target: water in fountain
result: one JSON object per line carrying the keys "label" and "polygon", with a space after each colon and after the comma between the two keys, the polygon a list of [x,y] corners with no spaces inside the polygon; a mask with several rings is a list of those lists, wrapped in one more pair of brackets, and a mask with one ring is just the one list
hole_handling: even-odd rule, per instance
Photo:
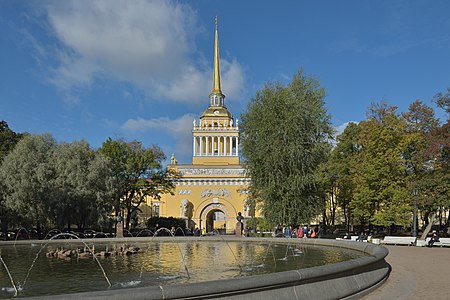
{"label": "water in fountain", "polygon": [[135,236],[138,237],[142,234],[140,233],[144,233],[146,232],[150,234],[152,237],[154,234],[154,232],[152,230],[148,229],[144,229],[140,231],[139,231],[137,235]]}
{"label": "water in fountain", "polygon": [[48,237],[50,235],[55,233],[58,234],[62,233],[61,230],[57,229],[53,229],[49,231],[48,231],[44,238],[45,241]]}
{"label": "water in fountain", "polygon": [[[184,267],[187,274],[188,278],[190,278],[190,275],[186,264],[186,260],[182,251],[178,243],[177,243],[180,254],[183,261]],[[169,233],[169,235],[171,235],[175,242],[175,237],[173,233],[168,229],[163,227],[163,228],[158,229],[154,234],[154,235],[151,240],[152,240],[156,237],[159,232],[164,231]]]}
{"label": "water in fountain", "polygon": [[22,227],[17,231],[15,238],[14,246],[16,243],[18,238],[21,231],[25,231],[25,232],[27,235],[29,240],[31,239],[29,234],[26,228]]}
{"label": "water in fountain", "polygon": [[175,232],[172,234],[176,235],[179,230],[180,230],[183,236],[185,236],[185,234],[184,230],[180,227],[176,228]]}
{"label": "water in fountain", "polygon": [[10,279],[10,280],[15,292],[14,297],[17,296],[18,292],[17,286],[16,285],[8,268],[2,257],[0,255],[0,260],[5,268],[7,272]]}
{"label": "water in fountain", "polygon": [[125,228],[123,229],[125,233],[126,232],[131,236],[129,237],[134,237],[133,234],[127,229]]}
{"label": "water in fountain", "polygon": [[[327,252],[317,255],[315,249],[309,250],[313,256],[296,261],[292,254],[295,250],[294,239],[288,247],[288,261],[281,263],[277,258],[286,257],[286,243],[276,244],[282,239],[269,239],[266,244],[248,243],[245,239],[233,241],[228,240],[224,243],[224,237],[219,235],[217,239],[202,238],[202,242],[196,243],[197,238],[193,238],[190,242],[185,239],[177,239],[171,234],[169,229],[165,228],[160,230],[149,240],[144,243],[142,241],[136,242],[140,248],[148,247],[149,251],[135,256],[112,256],[103,260],[97,256],[112,282],[111,289],[118,289],[137,286],[163,285],[185,283],[209,280],[219,280],[232,277],[264,274],[313,266],[322,259],[330,263],[336,258],[338,262],[344,255],[340,253],[335,254]],[[102,280],[98,280],[98,267],[87,260],[56,259],[48,258],[43,255],[30,255],[28,246],[33,244],[18,240],[18,246],[14,247],[5,245],[0,247],[2,257],[9,267],[13,266],[11,273],[15,278],[27,274],[26,289],[21,291],[20,283],[16,285],[20,296],[44,296],[49,294],[88,291],[97,291],[107,289]],[[131,241],[118,239],[111,244],[110,240],[96,241],[95,248],[100,249],[117,247]],[[9,291],[4,288],[0,297],[10,297],[14,291],[5,272],[5,276],[0,276],[1,287],[8,287]],[[238,257],[241,265],[245,266],[251,261],[248,269],[240,272],[236,264]],[[47,247],[49,251],[61,246],[54,245],[56,241],[52,241]],[[168,239],[155,239],[162,233],[172,236]],[[66,241],[61,240],[61,244],[78,244],[78,240]],[[93,247],[90,240],[84,247],[93,251]],[[179,276],[184,275],[182,270],[183,266],[188,276]],[[43,251],[39,244],[39,253]]]}
{"label": "water in fountain", "polygon": [[[73,234],[69,233],[59,233],[51,238],[49,241],[57,238],[61,236],[65,236],[69,235],[73,238],[77,239],[83,243],[83,244],[93,256],[93,257],[102,271],[104,277],[108,283],[111,288],[111,284],[109,279],[105,271],[100,262],[96,256],[93,250],[81,239],[77,236]],[[22,287],[24,287],[32,269],[34,266],[43,248],[47,246],[48,242],[46,242],[40,249],[37,253],[29,269],[22,285]]]}
{"label": "water in fountain", "polygon": [[[290,242],[289,242],[286,247],[286,249],[285,256],[282,258],[277,259],[279,260],[286,261],[288,258],[288,254],[290,247]],[[286,238],[290,239],[287,237],[286,237]]]}
{"label": "water in fountain", "polygon": [[226,243],[234,258],[241,272],[243,271],[242,267],[239,262],[234,252],[227,241],[222,237],[217,229],[215,229],[212,231],[213,235],[215,235],[219,236],[222,240],[222,241]]}

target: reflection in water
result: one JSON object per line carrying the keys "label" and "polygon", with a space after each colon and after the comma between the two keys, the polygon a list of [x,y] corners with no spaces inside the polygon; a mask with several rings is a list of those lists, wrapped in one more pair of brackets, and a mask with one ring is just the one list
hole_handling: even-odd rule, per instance
{"label": "reflection in water", "polygon": [[[140,247],[145,252],[134,255],[113,256],[99,259],[112,284],[110,288],[103,278],[102,271],[93,259],[74,258],[62,259],[45,257],[45,253],[61,247],[75,249],[84,246],[71,244],[57,245],[47,245],[38,258],[25,285],[18,293],[18,297],[69,293],[110,289],[116,289],[139,286],[164,285],[233,278],[237,277],[270,273],[334,263],[360,257],[362,253],[349,250],[311,246],[306,247],[294,244],[276,244],[276,240],[270,243],[240,242],[228,242],[228,246],[221,242],[195,241],[178,243],[174,242],[130,243],[125,244],[99,243],[94,246],[97,252],[133,246]],[[10,271],[15,283],[20,287],[41,245],[0,246],[0,254]],[[0,270],[0,298],[10,298],[15,294],[5,268]],[[190,277],[185,272],[182,256],[185,258]]]}

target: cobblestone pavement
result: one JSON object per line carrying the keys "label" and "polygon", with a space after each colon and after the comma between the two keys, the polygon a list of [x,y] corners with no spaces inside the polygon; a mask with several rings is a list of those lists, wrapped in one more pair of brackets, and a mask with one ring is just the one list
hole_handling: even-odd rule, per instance
{"label": "cobblestone pavement", "polygon": [[392,271],[389,277],[384,284],[368,295],[361,299],[366,300],[403,299],[419,299],[423,300],[432,299],[450,299],[450,291],[449,287],[450,275],[450,248],[433,248],[406,246],[387,246],[389,253],[386,259],[388,263],[392,266]]}

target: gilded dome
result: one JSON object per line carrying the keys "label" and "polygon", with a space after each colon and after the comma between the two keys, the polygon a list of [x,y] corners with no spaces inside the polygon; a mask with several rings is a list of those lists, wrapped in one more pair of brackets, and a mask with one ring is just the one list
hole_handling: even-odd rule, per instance
{"label": "gilded dome", "polygon": [[218,107],[210,106],[202,113],[201,118],[208,117],[220,117],[233,118],[232,114],[230,113],[226,107],[222,106]]}

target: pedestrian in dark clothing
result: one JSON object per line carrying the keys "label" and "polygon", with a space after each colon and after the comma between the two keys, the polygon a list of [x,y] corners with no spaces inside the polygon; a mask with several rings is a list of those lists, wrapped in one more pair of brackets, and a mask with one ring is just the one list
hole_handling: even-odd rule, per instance
{"label": "pedestrian in dark clothing", "polygon": [[427,247],[433,247],[433,246],[435,242],[439,242],[439,237],[435,231],[434,231],[432,236],[429,241]]}

